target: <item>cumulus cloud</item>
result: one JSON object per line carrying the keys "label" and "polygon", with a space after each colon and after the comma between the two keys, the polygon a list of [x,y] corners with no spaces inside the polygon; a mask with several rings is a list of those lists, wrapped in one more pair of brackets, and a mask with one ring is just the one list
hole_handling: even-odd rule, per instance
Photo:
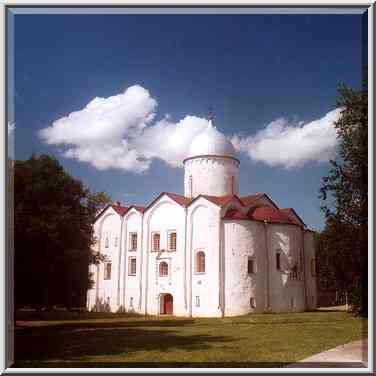
{"label": "cumulus cloud", "polygon": [[158,104],[146,89],[137,84],[128,88],[124,93],[106,98],[95,98],[84,108],[57,120],[50,126],[39,131],[40,138],[48,144],[63,145],[62,156],[89,163],[99,170],[112,168],[139,173],[146,171],[150,166],[152,159],[158,158],[175,167],[181,166],[182,162],[188,150],[192,138],[208,126],[208,120],[193,116],[187,116],[177,123],[172,122],[169,115],[158,121],[154,121]]}
{"label": "cumulus cloud", "polygon": [[[135,84],[119,94],[105,98],[94,98],[83,108],[55,121],[49,126],[39,131],[39,136],[45,143],[62,147],[61,154],[65,157],[88,163],[100,170],[114,168],[127,172],[142,173],[148,170],[153,159],[159,159],[174,167],[181,167],[193,138],[208,127],[208,120],[195,116],[187,116],[175,123],[168,114],[156,121],[158,103],[145,88]],[[327,160],[333,156],[337,141],[333,122],[339,117],[339,109],[327,113],[323,118],[307,123],[292,123],[285,119],[278,119],[272,122],[264,129],[251,136],[233,135],[232,141],[237,151],[245,153],[254,160],[263,162],[273,166],[280,165],[289,168],[299,166],[310,160]]]}
{"label": "cumulus cloud", "polygon": [[253,160],[263,162],[271,166],[281,166],[287,168],[299,167],[310,161],[316,161],[320,162],[327,161],[334,157],[338,141],[334,123],[340,116],[340,109],[336,109],[329,112],[323,117],[307,123],[300,122],[296,124],[290,123],[286,118],[281,118],[271,122],[263,129],[259,131],[254,135],[246,137],[238,135],[234,135],[232,139],[234,146],[238,151],[246,153]]}

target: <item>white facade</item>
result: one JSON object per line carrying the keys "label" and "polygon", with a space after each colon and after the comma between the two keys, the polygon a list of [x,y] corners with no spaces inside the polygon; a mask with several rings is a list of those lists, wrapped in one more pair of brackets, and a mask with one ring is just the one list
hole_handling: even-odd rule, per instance
{"label": "white facade", "polygon": [[197,137],[193,142],[185,162],[184,196],[170,193],[162,193],[150,204],[144,208],[110,205],[98,216],[94,228],[97,240],[95,251],[105,255],[106,260],[90,267],[95,285],[88,292],[88,310],[129,311],[155,315],[167,313],[179,316],[206,317],[219,317],[245,314],[253,312],[281,312],[310,310],[316,307],[315,253],[312,233],[292,209],[279,209],[266,194],[239,197],[239,164],[232,144],[210,124],[207,131]]}

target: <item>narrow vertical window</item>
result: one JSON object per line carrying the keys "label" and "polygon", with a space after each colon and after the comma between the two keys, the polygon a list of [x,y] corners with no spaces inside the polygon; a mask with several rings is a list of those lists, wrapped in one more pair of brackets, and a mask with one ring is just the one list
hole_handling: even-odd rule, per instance
{"label": "narrow vertical window", "polygon": [[189,177],[189,187],[190,197],[193,197],[193,179],[191,174]]}
{"label": "narrow vertical window", "polygon": [[291,269],[291,278],[294,279],[298,279],[298,264],[295,264]]}
{"label": "narrow vertical window", "polygon": [[292,297],[290,300],[290,308],[295,308],[296,304],[295,299],[295,297]]}
{"label": "narrow vertical window", "polygon": [[198,251],[196,255],[196,273],[205,273],[205,253],[202,251]]}
{"label": "narrow vertical window", "polygon": [[280,258],[280,254],[278,251],[276,254],[276,268],[277,270],[281,270]]}
{"label": "narrow vertical window", "polygon": [[152,238],[152,250],[155,251],[159,251],[160,249],[160,234],[158,233],[153,233]]}
{"label": "narrow vertical window", "polygon": [[114,242],[114,247],[117,247],[118,245],[118,237],[115,237]]}
{"label": "narrow vertical window", "polygon": [[311,260],[311,275],[314,276],[316,275],[316,263],[314,258],[312,259]]}
{"label": "narrow vertical window", "polygon": [[173,231],[168,233],[168,247],[169,251],[176,251],[177,243],[177,235],[175,231]]}
{"label": "narrow vertical window", "polygon": [[129,257],[128,266],[128,275],[131,276],[135,276],[136,274],[136,257]]}
{"label": "narrow vertical window", "polygon": [[255,266],[254,259],[250,257],[248,259],[248,265],[247,270],[248,268],[248,274],[254,274],[255,272]]}
{"label": "narrow vertical window", "polygon": [[107,234],[105,236],[105,248],[109,248],[109,238]]}
{"label": "narrow vertical window", "polygon": [[200,296],[196,296],[196,307],[200,307]]}
{"label": "narrow vertical window", "polygon": [[251,308],[256,308],[256,301],[254,297],[251,297],[250,300],[250,304]]}
{"label": "narrow vertical window", "polygon": [[106,280],[110,280],[111,278],[111,263],[109,262],[107,263],[105,263],[104,278]]}
{"label": "narrow vertical window", "polygon": [[163,277],[164,276],[168,276],[168,264],[164,261],[159,264],[159,276]]}
{"label": "narrow vertical window", "polygon": [[137,250],[137,233],[130,233],[130,242],[129,240],[130,244],[129,246],[130,248],[128,249],[135,251]]}

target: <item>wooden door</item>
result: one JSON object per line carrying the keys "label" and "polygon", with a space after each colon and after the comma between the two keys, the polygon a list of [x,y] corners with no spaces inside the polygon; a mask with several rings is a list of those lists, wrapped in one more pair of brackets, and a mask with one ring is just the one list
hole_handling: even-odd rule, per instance
{"label": "wooden door", "polygon": [[173,299],[172,295],[168,294],[164,296],[164,313],[167,314],[173,314]]}

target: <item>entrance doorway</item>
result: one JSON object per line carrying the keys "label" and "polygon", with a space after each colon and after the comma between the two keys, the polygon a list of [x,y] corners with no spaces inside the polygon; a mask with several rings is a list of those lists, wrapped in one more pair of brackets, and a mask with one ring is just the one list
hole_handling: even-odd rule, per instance
{"label": "entrance doorway", "polygon": [[173,296],[170,294],[161,294],[160,303],[160,312],[161,314],[165,314],[172,315],[173,313]]}

